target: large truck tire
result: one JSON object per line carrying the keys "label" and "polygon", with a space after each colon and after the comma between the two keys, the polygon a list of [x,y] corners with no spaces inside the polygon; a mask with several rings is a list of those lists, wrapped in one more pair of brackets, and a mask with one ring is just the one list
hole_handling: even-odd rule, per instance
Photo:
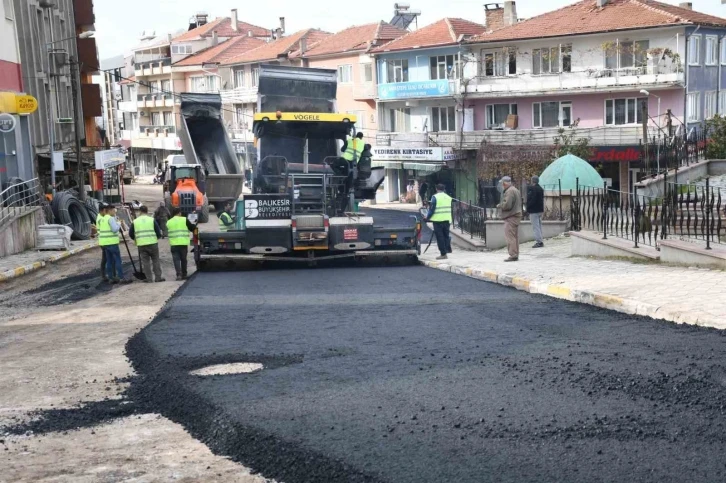
{"label": "large truck tire", "polygon": [[209,221],[210,213],[210,209],[208,200],[206,196],[206,194],[204,198],[204,203],[202,207],[201,213],[199,213],[199,223],[206,223]]}

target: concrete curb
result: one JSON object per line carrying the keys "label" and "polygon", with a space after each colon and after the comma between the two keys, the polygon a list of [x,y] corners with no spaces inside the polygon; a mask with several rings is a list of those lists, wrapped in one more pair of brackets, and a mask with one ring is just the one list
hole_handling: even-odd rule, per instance
{"label": "concrete curb", "polygon": [[49,263],[54,263],[90,249],[98,246],[98,242],[94,240],[94,242],[66,251],[50,256],[44,260],[21,266],[0,273],[0,283],[10,280],[35,271],[45,267]]}
{"label": "concrete curb", "polygon": [[712,315],[694,311],[682,312],[665,309],[657,305],[603,293],[586,290],[580,290],[561,284],[552,284],[545,282],[530,280],[524,277],[500,274],[496,272],[426,260],[419,260],[424,266],[510,287],[533,294],[538,294],[579,303],[586,304],[627,314],[645,316],[656,319],[662,319],[681,324],[687,324],[726,329],[726,321],[716,319]]}

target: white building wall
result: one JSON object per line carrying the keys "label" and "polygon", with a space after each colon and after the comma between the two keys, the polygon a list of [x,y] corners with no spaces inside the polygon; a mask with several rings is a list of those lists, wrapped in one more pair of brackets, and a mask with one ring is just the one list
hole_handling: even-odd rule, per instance
{"label": "white building wall", "polygon": [[[16,23],[12,3],[4,1],[0,3],[0,20],[2,23],[0,29],[0,61],[10,62],[15,64],[19,64],[20,60],[17,43],[16,30]],[[10,7],[10,11],[5,11],[5,6]]]}

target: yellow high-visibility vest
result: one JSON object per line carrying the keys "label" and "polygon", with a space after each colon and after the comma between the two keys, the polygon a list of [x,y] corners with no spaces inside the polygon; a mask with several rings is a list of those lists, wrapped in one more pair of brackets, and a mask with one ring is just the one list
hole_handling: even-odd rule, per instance
{"label": "yellow high-visibility vest", "polygon": [[154,219],[147,215],[142,215],[134,220],[133,222],[135,234],[135,242],[137,246],[145,246],[158,243],[158,241],[154,227]]}
{"label": "yellow high-visibility vest", "polygon": [[97,218],[97,225],[99,236],[99,246],[105,246],[118,245],[120,240],[119,239],[119,233],[114,233],[111,229],[110,223],[111,215],[101,215],[99,214]]}
{"label": "yellow high-visibility vest", "polygon": [[433,215],[431,216],[430,221],[435,222],[444,222],[448,221],[450,224],[453,220],[452,213],[452,198],[445,193],[441,192],[434,195],[435,203],[435,210]]}
{"label": "yellow high-visibility vest", "polygon": [[173,216],[167,223],[168,234],[170,246],[190,246],[190,232],[186,225],[186,218],[179,216]]}

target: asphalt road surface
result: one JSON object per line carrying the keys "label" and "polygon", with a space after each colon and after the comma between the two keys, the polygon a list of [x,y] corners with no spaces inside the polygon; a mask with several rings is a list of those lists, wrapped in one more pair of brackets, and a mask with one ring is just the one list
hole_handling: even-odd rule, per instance
{"label": "asphalt road surface", "polygon": [[[286,482],[519,482],[648,481],[659,482],[726,481],[724,337],[721,332],[640,318],[525,293],[491,284],[417,266],[403,267],[308,269],[196,274],[156,320],[128,343],[127,353],[141,376],[132,384],[129,396],[178,422],[217,453],[227,455],[267,477]],[[188,371],[222,362],[260,362],[265,368],[256,373],[218,376],[189,376]]]}

